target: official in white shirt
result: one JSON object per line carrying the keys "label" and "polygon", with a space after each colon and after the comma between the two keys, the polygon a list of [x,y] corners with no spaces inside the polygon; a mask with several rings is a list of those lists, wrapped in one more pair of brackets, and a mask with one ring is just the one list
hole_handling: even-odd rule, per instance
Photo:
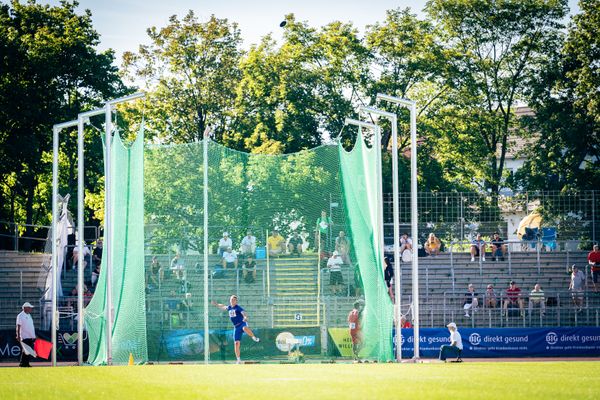
{"label": "official in white shirt", "polygon": [[[16,321],[16,337],[18,342],[22,345],[23,343],[33,348],[36,337],[35,329],[31,313],[33,310],[33,306],[28,301],[22,305],[22,312],[18,314]],[[31,356],[27,355],[23,348],[21,349],[20,367],[30,367],[30,360]]]}
{"label": "official in white shirt", "polygon": [[460,356],[463,348],[462,339],[460,333],[458,332],[456,324],[452,322],[447,325],[450,332],[450,345],[442,345],[440,349],[439,360],[445,361],[449,354],[452,354],[457,356],[456,362],[462,361]]}

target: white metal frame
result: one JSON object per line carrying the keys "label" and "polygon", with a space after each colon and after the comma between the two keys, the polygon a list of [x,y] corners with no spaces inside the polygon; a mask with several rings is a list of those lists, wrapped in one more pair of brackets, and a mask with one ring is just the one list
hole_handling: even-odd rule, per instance
{"label": "white metal frame", "polygon": [[[411,100],[405,99],[384,94],[378,93],[376,97],[377,101],[384,101],[400,105],[409,108],[410,112],[411,157],[411,234],[413,241],[412,272],[412,308],[413,316],[414,346],[414,359],[420,359],[419,344],[420,339],[419,330],[419,287],[418,254],[418,220],[417,197],[417,145],[416,122],[416,102]],[[393,140],[397,140],[397,135],[392,130]],[[397,157],[397,151],[393,151],[393,155]],[[399,244],[398,242],[394,244],[395,249]],[[397,171],[393,176],[397,178]],[[395,205],[394,212],[398,209]],[[392,129],[397,125],[393,124]],[[394,200],[397,200],[395,196]]]}
{"label": "white metal frame", "polygon": [[84,266],[83,247],[84,233],[83,228],[84,208],[84,124],[93,116],[105,114],[106,157],[105,164],[105,202],[106,206],[105,213],[105,237],[109,239],[104,246],[103,257],[106,261],[107,286],[106,291],[107,311],[106,309],[107,364],[112,365],[112,287],[111,282],[112,270],[110,238],[112,234],[112,227],[111,218],[112,212],[110,199],[111,191],[110,177],[112,173],[111,163],[112,125],[112,112],[116,104],[146,97],[144,93],[139,92],[134,94],[108,101],[104,107],[79,114],[77,120],[54,125],[53,130],[53,172],[52,211],[53,215],[52,222],[52,280],[53,284],[52,297],[52,365],[56,367],[56,334],[58,318],[57,311],[57,293],[55,289],[57,280],[57,238],[56,234],[58,219],[58,165],[59,133],[63,129],[77,125],[78,129],[78,181],[77,185],[78,197],[78,250],[79,254],[78,261],[78,364],[83,365],[83,274]]}

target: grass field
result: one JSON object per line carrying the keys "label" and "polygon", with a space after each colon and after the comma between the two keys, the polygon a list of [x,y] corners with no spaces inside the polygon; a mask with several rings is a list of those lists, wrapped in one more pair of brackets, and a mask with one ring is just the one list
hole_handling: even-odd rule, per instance
{"label": "grass field", "polygon": [[482,399],[600,399],[600,362],[564,362],[482,363],[470,362],[459,364],[344,364],[268,365],[158,365],[123,367],[113,367],[9,368],[0,368],[0,399],[86,399],[125,400],[138,399],[300,399],[304,400],[317,399]]}

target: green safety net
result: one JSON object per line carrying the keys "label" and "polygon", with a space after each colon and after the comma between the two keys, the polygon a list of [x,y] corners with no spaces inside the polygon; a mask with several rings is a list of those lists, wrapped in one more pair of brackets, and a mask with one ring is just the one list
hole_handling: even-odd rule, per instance
{"label": "green safety net", "polygon": [[[381,255],[382,243],[376,233],[382,228],[375,212],[381,205],[379,190],[380,169],[376,152],[367,148],[361,135],[355,149],[347,154],[340,145],[326,145],[287,155],[248,154],[227,148],[212,141],[173,145],[147,145],[142,154],[140,137],[128,151],[118,142],[113,150],[116,175],[112,199],[114,222],[113,249],[115,324],[113,340],[113,361],[124,362],[131,351],[136,361],[202,361],[207,350],[212,361],[233,360],[233,330],[227,314],[211,305],[206,315],[204,307],[207,302],[227,303],[230,296],[235,293],[248,314],[250,327],[261,340],[258,344],[245,337],[242,341],[242,358],[268,360],[290,357],[291,338],[302,341],[301,352],[308,357],[347,356],[348,315],[356,299],[364,299],[364,356],[382,361],[391,359],[392,308],[383,280]],[[103,328],[105,277],[101,274],[96,293],[86,313],[90,343],[90,363],[97,364],[106,361]],[[238,255],[237,264],[223,265],[219,243],[225,231]],[[341,282],[326,267],[335,250],[343,259]],[[248,260],[241,242],[249,229],[255,238],[255,248],[251,248],[252,260]],[[301,254],[292,253],[287,245],[296,233],[301,239]],[[208,170],[208,204],[204,204],[204,153],[206,149]],[[278,248],[268,248],[267,244],[275,229],[281,237]],[[208,253],[204,249],[204,213],[208,214]],[[326,215],[323,227],[316,224],[323,211]],[[257,263],[253,270],[241,268],[247,262]],[[205,343],[205,321],[209,327],[209,343]],[[203,294],[206,284],[208,297]]]}
{"label": "green safety net", "polygon": [[393,305],[384,282],[383,271],[383,245],[380,234],[383,228],[382,223],[378,214],[382,203],[380,186],[381,170],[377,155],[378,149],[370,148],[365,145],[363,135],[359,133],[355,146],[352,151],[347,152],[340,146],[340,153],[343,188],[350,229],[352,236],[363,286],[365,299],[365,308],[362,314],[363,348],[361,355],[376,358],[380,361],[388,361],[392,359],[392,345]]}
{"label": "green safety net", "polygon": [[[143,126],[134,141],[128,149],[123,143],[119,134],[115,134],[111,149],[112,175],[111,181],[112,187],[110,201],[112,208],[111,220],[113,235],[108,239],[112,248],[112,296],[113,310],[111,314],[113,318],[112,341],[112,360],[114,364],[126,364],[131,356],[136,364],[148,361],[146,331],[144,248],[143,148]],[[105,264],[107,260],[105,256],[102,261],[101,271],[94,296],[85,311],[85,319],[89,340],[89,352],[88,363],[95,365],[107,363],[106,344],[106,301],[107,281]]]}

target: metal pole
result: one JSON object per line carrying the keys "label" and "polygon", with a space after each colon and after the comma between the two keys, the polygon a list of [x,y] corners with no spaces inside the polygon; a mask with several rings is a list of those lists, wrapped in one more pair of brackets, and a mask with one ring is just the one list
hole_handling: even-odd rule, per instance
{"label": "metal pole", "polygon": [[[413,241],[418,241],[418,222],[417,193],[418,188],[417,181],[417,146],[416,123],[416,104],[413,102],[410,109],[411,150],[411,226]],[[419,343],[420,339],[419,330],[419,282],[418,259],[418,248],[417,254],[413,254],[412,261],[413,272],[412,281],[414,321],[414,357],[419,360]]]}
{"label": "metal pole", "polygon": [[58,200],[58,149],[59,133],[60,129],[55,126],[53,128],[53,162],[52,185],[52,258],[51,262],[52,274],[52,286],[51,309],[51,315],[52,319],[51,328],[52,354],[51,361],[54,368],[56,365],[56,334],[57,322],[56,318],[57,308],[57,266],[57,253],[58,249],[57,242],[57,232]]}
{"label": "metal pole", "polygon": [[203,145],[203,219],[204,253],[204,344],[204,363],[208,365],[209,359],[209,343],[210,338],[209,333],[209,318],[208,295],[208,250],[209,246],[208,223],[208,201],[208,148],[209,142],[210,126],[208,126],[204,132]]}
{"label": "metal pole", "polygon": [[265,253],[266,261],[266,269],[267,273],[266,277],[267,283],[267,298],[270,304],[270,258],[268,244],[269,233],[268,229],[265,230],[266,234],[265,246],[266,254]]}
{"label": "metal pole", "polygon": [[[402,105],[409,108],[410,112],[411,155],[411,234],[414,244],[418,244],[418,225],[417,192],[418,188],[417,181],[417,145],[416,122],[416,103],[413,101],[383,94],[378,93],[376,99]],[[413,358],[419,359],[419,343],[420,339],[419,332],[419,296],[418,255],[418,248],[415,255],[413,251],[412,264],[412,287],[413,309],[414,322],[413,326],[414,334],[414,354]]]}
{"label": "metal pole", "polygon": [[321,285],[321,241],[319,228],[320,227],[316,226],[317,232],[316,236],[318,241],[317,246],[317,311],[317,323],[320,327],[320,312],[321,290],[322,290]]}
{"label": "metal pole", "polygon": [[592,215],[592,239],[593,243],[596,243],[595,228],[595,206],[596,208],[595,199],[595,192],[596,191],[592,190]]}
{"label": "metal pole", "polygon": [[112,300],[112,209],[112,159],[112,107],[110,103],[106,103],[105,108],[105,139],[106,143],[105,180],[105,240],[103,251],[105,252],[106,264],[106,336],[106,355],[107,365],[112,365],[112,331],[113,323],[112,318],[113,314],[112,309],[113,305]]}
{"label": "metal pole", "polygon": [[77,283],[77,316],[78,314],[77,329],[78,333],[77,344],[78,364],[83,365],[83,287],[85,262],[84,247],[84,156],[84,121],[80,114],[78,118],[78,145],[77,143],[78,161],[77,189],[78,199],[77,225],[78,231],[78,241],[77,246],[78,250]]}
{"label": "metal pole", "polygon": [[52,285],[51,312],[52,319],[51,330],[52,352],[52,366],[56,366],[56,357],[57,337],[56,333],[58,325],[57,301],[58,297],[57,289],[58,277],[58,260],[57,253],[59,250],[57,244],[58,212],[58,167],[59,145],[59,133],[64,128],[75,126],[78,121],[71,121],[53,126],[53,157],[52,180],[52,257],[51,261],[52,269]]}

